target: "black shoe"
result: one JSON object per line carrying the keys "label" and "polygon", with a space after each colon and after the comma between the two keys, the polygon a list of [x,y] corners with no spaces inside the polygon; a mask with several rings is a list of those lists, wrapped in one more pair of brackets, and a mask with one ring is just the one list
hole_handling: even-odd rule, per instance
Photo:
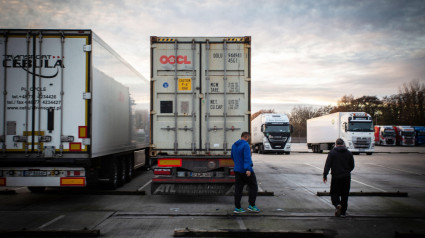
{"label": "black shoe", "polygon": [[340,217],[341,215],[341,210],[342,206],[341,205],[337,205],[335,211],[335,215],[336,217]]}

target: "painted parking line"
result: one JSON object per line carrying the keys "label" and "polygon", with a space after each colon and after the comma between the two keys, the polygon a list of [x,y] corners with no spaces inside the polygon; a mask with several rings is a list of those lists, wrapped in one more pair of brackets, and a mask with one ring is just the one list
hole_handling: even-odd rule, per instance
{"label": "painted parking line", "polygon": [[39,227],[38,228],[38,229],[42,229],[48,226],[61,219],[66,216],[64,215],[60,215],[62,216],[59,216],[52,220],[44,224]]}
{"label": "painted parking line", "polygon": [[[367,184],[357,180],[353,179],[351,179],[352,181],[363,185],[377,190],[383,192],[388,192],[384,190],[376,187],[372,185]],[[323,169],[320,168],[316,166],[312,165],[308,163],[304,163],[304,164],[312,167],[322,171]]]}
{"label": "painted parking line", "polygon": [[398,169],[386,166],[374,163],[368,163],[368,165],[372,165],[385,168],[388,169],[396,171],[404,172],[409,174],[418,175],[423,175],[423,174],[412,172],[411,171]]}
{"label": "painted parking line", "polygon": [[137,191],[141,191],[146,187],[153,181],[151,180],[144,185],[138,189],[137,190]]}

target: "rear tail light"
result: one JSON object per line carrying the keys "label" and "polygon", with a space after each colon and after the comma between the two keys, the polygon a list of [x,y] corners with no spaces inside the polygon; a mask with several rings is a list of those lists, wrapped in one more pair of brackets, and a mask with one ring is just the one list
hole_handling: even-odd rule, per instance
{"label": "rear tail light", "polygon": [[163,168],[159,169],[154,169],[154,175],[171,175],[171,169],[166,169]]}
{"label": "rear tail light", "polygon": [[77,170],[79,171],[73,171],[69,170],[71,171],[67,171],[67,175],[68,177],[81,176],[85,176],[85,172],[83,171]]}
{"label": "rear tail light", "polygon": [[235,175],[234,169],[230,169],[230,175],[234,175],[233,176]]}

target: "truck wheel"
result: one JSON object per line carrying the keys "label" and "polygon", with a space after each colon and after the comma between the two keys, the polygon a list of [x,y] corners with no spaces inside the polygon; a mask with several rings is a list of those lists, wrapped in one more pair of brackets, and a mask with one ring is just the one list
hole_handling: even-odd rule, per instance
{"label": "truck wheel", "polygon": [[289,155],[291,153],[289,152],[285,152],[286,155]]}
{"label": "truck wheel", "polygon": [[355,155],[359,155],[361,153],[357,152],[354,152],[351,154]]}
{"label": "truck wheel", "polygon": [[259,154],[264,154],[264,149],[263,145],[260,145],[259,152]]}
{"label": "truck wheel", "polygon": [[117,183],[118,187],[119,187],[123,186],[126,180],[126,162],[125,157],[121,157],[117,160],[118,164],[118,179]]}
{"label": "truck wheel", "polygon": [[113,190],[117,188],[118,186],[118,167],[117,160],[115,159],[110,159],[108,162],[108,172],[107,177],[108,181],[106,185],[107,185],[108,188]]}
{"label": "truck wheel", "polygon": [[29,190],[33,193],[41,193],[45,191],[46,187],[28,187]]}
{"label": "truck wheel", "polygon": [[365,154],[369,155],[372,155],[374,153],[370,152]]}
{"label": "truck wheel", "polygon": [[134,158],[131,156],[127,156],[125,159],[126,168],[125,179],[126,182],[130,182],[132,179],[133,174],[134,170]]}

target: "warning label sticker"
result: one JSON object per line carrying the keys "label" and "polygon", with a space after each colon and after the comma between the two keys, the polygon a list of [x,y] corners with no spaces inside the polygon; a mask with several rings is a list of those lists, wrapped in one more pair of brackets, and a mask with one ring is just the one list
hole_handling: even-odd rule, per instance
{"label": "warning label sticker", "polygon": [[178,90],[181,91],[191,91],[191,78],[179,78],[178,81]]}

